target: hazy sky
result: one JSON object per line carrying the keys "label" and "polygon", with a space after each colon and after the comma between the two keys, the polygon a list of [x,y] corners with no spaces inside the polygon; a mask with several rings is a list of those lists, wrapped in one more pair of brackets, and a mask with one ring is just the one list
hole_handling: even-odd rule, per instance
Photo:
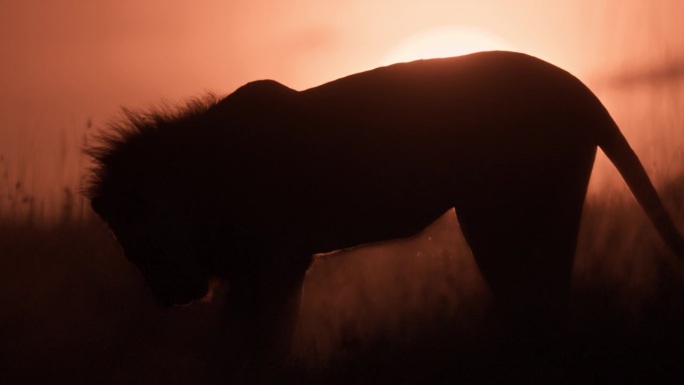
{"label": "hazy sky", "polygon": [[572,70],[582,72],[642,58],[654,39],[671,41],[658,41],[659,49],[684,48],[684,34],[680,26],[684,11],[680,1],[561,1],[555,0],[477,1],[368,1],[240,0],[224,1],[99,0],[91,2],[76,0],[1,0],[0,17],[0,84],[2,91],[2,115],[28,112],[25,108],[62,102],[59,108],[73,109],[78,114],[123,104],[146,104],[163,98],[180,99],[207,90],[225,93],[250,80],[267,77],[279,80],[296,88],[302,88],[376,66],[384,54],[405,39],[422,30],[438,25],[475,26],[508,40],[521,50],[538,55]]}
{"label": "hazy sky", "polygon": [[520,51],[534,54],[568,69],[586,80],[603,79],[624,70],[638,70],[679,58],[684,60],[684,0],[604,0],[518,0],[444,1],[350,0],[323,1],[303,0],[195,0],[191,1],[163,0],[0,0],[0,153],[10,174],[36,185],[54,174],[75,174],[67,170],[49,171],[44,164],[71,169],[89,116],[98,127],[122,105],[139,108],[165,100],[178,102],[206,91],[224,94],[253,79],[272,78],[299,90],[349,74],[378,66],[387,53],[411,36],[435,26],[466,26],[478,28],[511,43]]}

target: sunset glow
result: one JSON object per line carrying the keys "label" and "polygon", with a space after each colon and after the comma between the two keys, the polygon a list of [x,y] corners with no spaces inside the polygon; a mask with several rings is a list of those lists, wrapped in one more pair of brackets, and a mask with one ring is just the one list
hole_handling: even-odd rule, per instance
{"label": "sunset glow", "polygon": [[[89,165],[81,150],[96,131],[118,116],[121,106],[139,110],[167,101],[173,106],[210,91],[222,96],[255,79],[272,79],[300,91],[349,75],[398,62],[461,55],[477,51],[510,50],[533,55],[567,70],[588,84],[605,104],[643,160],[663,179],[681,170],[681,145],[680,102],[671,95],[680,95],[683,81],[677,70],[682,48],[684,2],[669,0],[656,3],[578,0],[574,2],[555,0],[525,4],[495,0],[476,3],[461,1],[365,1],[325,2],[284,0],[276,2],[189,2],[170,5],[157,1],[85,2],[66,0],[47,6],[33,2],[13,2],[0,11],[0,54],[4,58],[0,70],[0,217],[50,219],[79,208],[77,216],[89,211],[78,193]],[[593,179],[599,184],[623,186],[612,166],[598,158]],[[614,79],[626,74],[641,81],[616,90]],[[673,79],[650,82],[645,73],[670,73]],[[615,175],[613,184],[605,175]],[[600,190],[590,187],[590,195]],[[675,68],[669,72],[657,69]]]}
{"label": "sunset glow", "polygon": [[452,26],[441,26],[424,30],[411,36],[399,44],[384,57],[380,64],[384,65],[421,59],[436,58],[458,56],[480,51],[501,50],[516,51],[512,44],[493,34],[479,28]]}
{"label": "sunset glow", "polygon": [[276,0],[142,0],[0,0],[0,379],[0,384],[373,384],[498,384],[684,383],[684,17],[684,0]]}

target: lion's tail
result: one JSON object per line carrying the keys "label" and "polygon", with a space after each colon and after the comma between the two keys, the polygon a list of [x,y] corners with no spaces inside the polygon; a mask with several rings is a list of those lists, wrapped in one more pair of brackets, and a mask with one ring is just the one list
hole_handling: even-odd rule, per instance
{"label": "lion's tail", "polygon": [[599,146],[615,166],[625,180],[631,191],[667,245],[680,257],[684,259],[684,239],[677,229],[664,207],[661,200],[643,166],[614,121],[609,117],[610,123],[608,131],[604,132],[599,139]]}

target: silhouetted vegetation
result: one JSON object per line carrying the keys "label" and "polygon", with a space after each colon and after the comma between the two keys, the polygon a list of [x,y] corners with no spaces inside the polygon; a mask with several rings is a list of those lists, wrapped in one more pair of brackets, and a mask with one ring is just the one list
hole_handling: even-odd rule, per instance
{"label": "silhouetted vegetation", "polygon": [[[536,383],[675,383],[684,374],[680,365],[684,343],[684,267],[663,245],[634,201],[613,197],[609,200],[589,199],[585,209],[575,272],[572,321],[567,335],[547,347],[543,356],[530,350],[504,351],[482,314],[488,295],[460,239],[453,236],[456,224],[451,214],[412,239],[377,245],[320,257],[307,277],[300,322],[295,345],[296,364],[290,372],[289,382],[332,384],[462,383],[473,384],[509,383],[516,378]],[[200,304],[168,310],[156,305],[135,268],[126,262],[105,227],[96,220],[68,221],[46,227],[0,222],[0,296],[3,304],[0,308],[0,377],[3,383],[20,384],[118,384],[125,383],[158,384],[212,383],[207,361],[218,326],[218,304]],[[684,218],[684,176],[664,187],[664,198],[681,225]]]}

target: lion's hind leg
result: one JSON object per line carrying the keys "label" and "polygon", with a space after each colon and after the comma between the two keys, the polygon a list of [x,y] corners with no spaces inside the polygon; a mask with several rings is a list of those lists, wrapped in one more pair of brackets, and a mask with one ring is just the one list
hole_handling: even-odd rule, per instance
{"label": "lion's hind leg", "polygon": [[472,183],[470,194],[460,201],[456,210],[462,230],[480,269],[492,292],[492,312],[500,320],[503,327],[521,339],[543,339],[557,332],[567,323],[573,264],[581,215],[596,148],[588,146],[584,149],[548,157],[542,162],[535,160],[537,167],[530,171],[518,166],[499,175],[505,175],[493,182]]}

